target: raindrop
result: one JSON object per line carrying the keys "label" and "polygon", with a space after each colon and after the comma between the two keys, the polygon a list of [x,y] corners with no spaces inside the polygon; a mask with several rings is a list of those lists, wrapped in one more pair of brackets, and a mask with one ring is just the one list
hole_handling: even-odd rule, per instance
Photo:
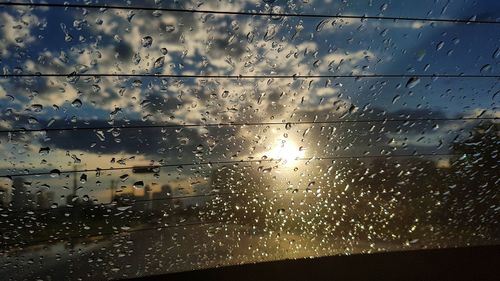
{"label": "raindrop", "polygon": [[497,59],[500,58],[500,48],[497,48],[493,53],[492,57],[493,59]]}
{"label": "raindrop", "polygon": [[322,31],[322,30],[326,23],[328,23],[329,20],[323,20],[321,21],[320,21],[318,25],[316,27],[316,32],[318,32]]}
{"label": "raindrop", "polygon": [[392,103],[394,104],[400,99],[400,95],[397,95],[393,98]]}
{"label": "raindrop", "polygon": [[80,181],[82,184],[87,182],[87,175],[86,174],[82,174],[80,178]]}
{"label": "raindrop", "polygon": [[272,167],[266,168],[262,167],[264,166],[259,166],[261,167],[258,167],[258,171],[264,173],[264,174],[269,173],[272,171]]}
{"label": "raindrop", "polygon": [[162,57],[157,58],[154,63],[154,68],[160,68],[164,66],[165,57],[164,56],[160,56]]}
{"label": "raindrop", "polygon": [[436,47],[436,51],[438,51],[442,49],[444,45],[444,42],[442,41],[438,43]]}
{"label": "raindrop", "polygon": [[134,54],[133,58],[133,62],[136,66],[137,65],[140,63],[141,59],[141,57],[139,53],[135,53],[137,54]]}
{"label": "raindrop", "polygon": [[175,31],[175,26],[173,25],[166,25],[165,30],[167,33],[171,33]]}
{"label": "raindrop", "polygon": [[148,48],[152,45],[153,41],[153,38],[150,36],[146,36],[142,38],[141,41],[142,46]]}
{"label": "raindrop", "polygon": [[120,176],[120,180],[123,182],[127,180],[129,177],[129,175],[127,174],[123,174],[125,175]]}
{"label": "raindrop", "polygon": [[275,20],[279,20],[283,17],[280,14],[284,13],[283,12],[283,8],[280,6],[273,6],[272,8],[271,15],[271,19]]}
{"label": "raindrop", "polygon": [[407,82],[406,84],[406,88],[410,89],[414,87],[418,84],[420,83],[420,78],[416,77],[411,77]]}
{"label": "raindrop", "polygon": [[49,127],[53,125],[53,124],[56,120],[53,118],[51,118],[47,124],[46,127]]}
{"label": "raindrop", "polygon": [[131,208],[133,206],[121,206],[116,208],[118,209],[116,210],[123,211],[124,211]]}
{"label": "raindrop", "polygon": [[99,93],[101,89],[99,85],[94,84],[93,86],[92,84],[92,89],[93,93]]}
{"label": "raindrop", "polygon": [[285,125],[285,129],[288,130],[290,130],[292,126],[292,124],[290,123],[286,123]]}
{"label": "raindrop", "polygon": [[76,108],[80,108],[82,105],[82,101],[79,99],[75,99],[71,104],[72,106]]}
{"label": "raindrop", "polygon": [[61,173],[60,170],[56,169],[54,169],[50,171],[50,176],[53,178],[59,177]]}
{"label": "raindrop", "polygon": [[480,70],[481,74],[482,73],[490,72],[492,68],[493,67],[489,64],[487,64],[483,66],[482,67]]}
{"label": "raindrop", "polygon": [[96,135],[99,139],[101,141],[105,141],[105,139],[104,132],[100,130],[98,130],[97,132],[96,130]]}
{"label": "raindrop", "polygon": [[136,87],[141,87],[142,85],[142,81],[140,80],[134,80],[132,83],[133,86]]}
{"label": "raindrop", "polygon": [[127,18],[128,22],[131,22],[132,18],[136,15],[135,14],[133,11],[129,11],[127,14]]}
{"label": "raindrop", "polygon": [[134,183],[133,186],[135,188],[139,188],[137,189],[142,188],[144,187],[144,182],[142,181],[138,181]]}
{"label": "raindrop", "polygon": [[357,111],[358,109],[358,107],[353,104],[351,104],[351,105],[348,111],[349,111],[350,115],[351,114]]}
{"label": "raindrop", "polygon": [[267,41],[272,40],[276,34],[277,33],[276,28],[277,27],[273,24],[268,26],[266,32],[264,36],[264,40]]}
{"label": "raindrop", "polygon": [[68,42],[72,41],[72,37],[69,33],[67,29],[67,26],[63,23],[61,23],[60,26],[65,35],[65,41]]}
{"label": "raindrop", "polygon": [[239,25],[237,21],[232,21],[231,23],[231,27],[233,31],[237,31],[239,29]]}
{"label": "raindrop", "polygon": [[43,105],[39,104],[34,104],[32,105],[31,106],[31,110],[33,110],[35,112],[41,112],[43,109]]}
{"label": "raindrop", "polygon": [[43,147],[39,149],[39,154],[42,155],[46,155],[50,152],[50,148],[48,147]]}

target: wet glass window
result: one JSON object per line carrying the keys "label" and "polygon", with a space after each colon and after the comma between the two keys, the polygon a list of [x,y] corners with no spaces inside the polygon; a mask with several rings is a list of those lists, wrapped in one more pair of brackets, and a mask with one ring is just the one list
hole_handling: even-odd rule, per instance
{"label": "wet glass window", "polygon": [[500,135],[500,22],[498,1],[271,1],[152,1],[38,1],[0,4],[0,272],[12,280],[119,279],[265,261],[350,254],[494,244],[500,243],[499,159]]}

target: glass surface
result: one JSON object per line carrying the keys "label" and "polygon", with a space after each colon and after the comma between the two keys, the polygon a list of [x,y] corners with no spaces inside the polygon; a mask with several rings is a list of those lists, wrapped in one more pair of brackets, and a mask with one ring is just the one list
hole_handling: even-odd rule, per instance
{"label": "glass surface", "polygon": [[500,134],[500,24],[499,1],[287,1],[152,1],[66,1],[69,7],[0,4],[0,199],[0,273],[13,280],[116,279],[274,260],[418,249],[496,244],[500,242],[499,160]]}

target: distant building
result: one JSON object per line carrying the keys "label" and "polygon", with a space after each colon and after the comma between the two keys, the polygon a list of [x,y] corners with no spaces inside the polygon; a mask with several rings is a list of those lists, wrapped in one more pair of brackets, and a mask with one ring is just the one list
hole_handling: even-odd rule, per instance
{"label": "distant building", "polygon": [[0,207],[3,208],[7,207],[9,203],[10,199],[9,197],[9,193],[7,189],[5,188],[0,188]]}
{"label": "distant building", "polygon": [[153,204],[152,208],[155,210],[162,210],[167,208],[167,206],[171,206],[173,201],[169,198],[172,198],[172,188],[170,185],[166,184],[161,186],[161,190],[158,192],[153,193],[152,200],[153,200]]}
{"label": "distant building", "polygon": [[35,198],[36,206],[37,209],[46,209],[50,208],[50,207],[54,201],[54,192],[53,192],[46,190],[42,190],[37,193]]}

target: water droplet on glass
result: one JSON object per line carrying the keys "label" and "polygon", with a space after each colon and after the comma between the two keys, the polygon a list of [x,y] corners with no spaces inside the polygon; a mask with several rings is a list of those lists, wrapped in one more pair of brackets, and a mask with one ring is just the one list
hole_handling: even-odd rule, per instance
{"label": "water droplet on glass", "polygon": [[43,109],[43,105],[39,104],[34,104],[32,105],[31,106],[31,110],[33,110],[35,112],[41,112]]}
{"label": "water droplet on glass", "polygon": [[134,183],[133,186],[135,188],[139,188],[137,189],[142,188],[144,187],[144,182],[142,181],[138,181]]}
{"label": "water droplet on glass", "polygon": [[416,77],[411,77],[407,82],[406,84],[406,88],[410,89],[414,87],[418,84],[420,83],[420,78]]}
{"label": "water droplet on glass", "polygon": [[441,50],[444,46],[444,42],[442,41],[438,43],[436,47],[436,51],[437,51]]}
{"label": "water droplet on glass", "polygon": [[142,38],[141,41],[142,46],[148,48],[152,45],[153,41],[153,38],[150,36],[146,36]]}
{"label": "water droplet on glass", "polygon": [[127,180],[129,177],[129,175],[127,174],[123,174],[125,175],[120,176],[120,180],[123,182]]}
{"label": "water droplet on glass", "polygon": [[123,211],[124,211],[131,208],[133,206],[121,206],[116,208],[118,209],[116,210]]}
{"label": "water droplet on glass", "polygon": [[490,72],[492,70],[492,66],[489,64],[487,64],[483,66],[482,67],[480,70],[481,74],[482,73]]}
{"label": "water droplet on glass", "polygon": [[394,104],[400,99],[400,95],[397,95],[393,98],[392,103]]}
{"label": "water droplet on glass", "polygon": [[279,20],[282,19],[283,8],[280,6],[273,6],[271,12],[271,19],[275,20]]}
{"label": "water droplet on glass", "polygon": [[165,57],[164,56],[160,56],[162,57],[157,58],[154,63],[154,68],[160,68],[164,66]]}
{"label": "water droplet on glass", "polygon": [[75,99],[71,104],[72,106],[76,108],[80,108],[82,105],[82,101],[79,99]]}
{"label": "water droplet on glass", "polygon": [[500,48],[497,48],[493,53],[492,57],[493,59],[497,59],[500,58]]}
{"label": "water droplet on glass", "polygon": [[39,154],[42,155],[46,155],[50,152],[50,148],[48,147],[43,147],[39,149]]}
{"label": "water droplet on glass", "polygon": [[98,130],[97,132],[96,130],[96,135],[99,139],[101,141],[105,141],[105,139],[104,132],[100,130]]}
{"label": "water droplet on glass", "polygon": [[82,174],[80,177],[80,182],[82,183],[86,183],[87,181],[87,175],[86,174]]}
{"label": "water droplet on glass", "polygon": [[50,171],[50,176],[54,178],[59,177],[61,173],[60,170],[56,169],[54,169]]}
{"label": "water droplet on glass", "polygon": [[329,22],[329,20],[324,20],[320,21],[318,25],[316,27],[316,32],[318,32],[322,31],[322,30],[325,25],[325,24]]}
{"label": "water droplet on glass", "polygon": [[134,54],[133,59],[133,63],[136,65],[138,65],[140,62],[142,58],[141,57],[139,53],[135,53],[137,54]]}
{"label": "water droplet on glass", "polygon": [[264,40],[267,41],[272,40],[276,34],[277,33],[276,29],[277,29],[275,25],[273,24],[268,26],[266,32],[264,36]]}
{"label": "water droplet on glass", "polygon": [[173,25],[166,25],[165,30],[167,33],[171,33],[175,31],[175,26]]}
{"label": "water droplet on glass", "polygon": [[127,18],[128,22],[132,22],[131,21],[135,15],[134,11],[129,11],[127,14]]}

